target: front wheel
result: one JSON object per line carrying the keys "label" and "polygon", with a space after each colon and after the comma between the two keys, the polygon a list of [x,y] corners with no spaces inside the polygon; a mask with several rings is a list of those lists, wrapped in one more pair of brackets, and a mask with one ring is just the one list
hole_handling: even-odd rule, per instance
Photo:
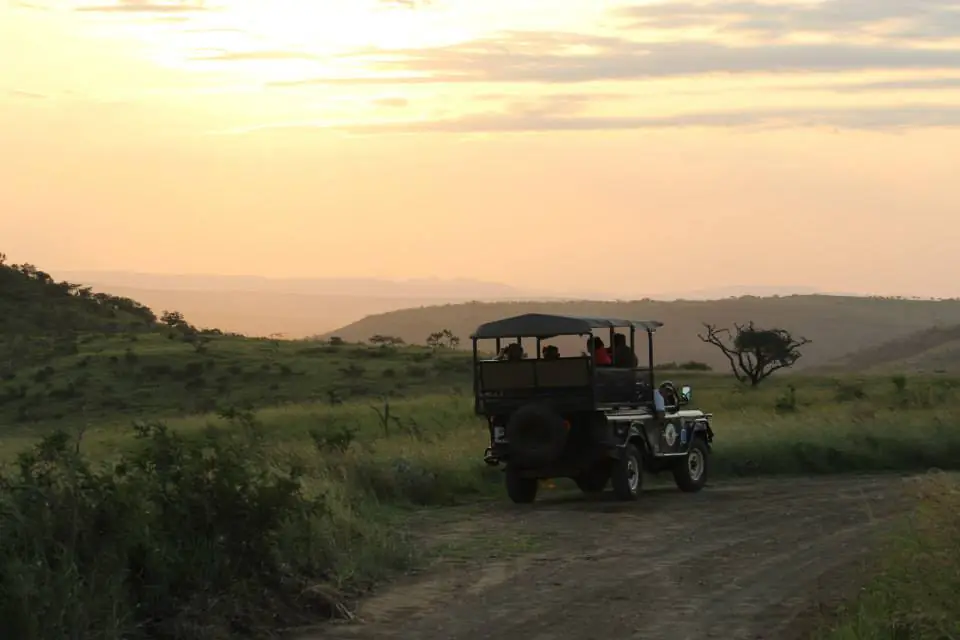
{"label": "front wheel", "polygon": [[635,445],[629,444],[624,449],[622,457],[616,461],[611,476],[611,482],[614,494],[619,500],[628,501],[636,500],[640,493],[642,485],[642,472],[641,457]]}
{"label": "front wheel", "polygon": [[681,491],[693,493],[701,490],[706,485],[708,468],[708,451],[706,443],[702,437],[697,437],[692,440],[687,454],[674,466],[673,471],[675,482]]}
{"label": "front wheel", "polygon": [[539,483],[537,478],[522,477],[515,470],[508,468],[505,473],[506,487],[508,495],[513,502],[519,504],[528,504],[534,502],[537,494]]}

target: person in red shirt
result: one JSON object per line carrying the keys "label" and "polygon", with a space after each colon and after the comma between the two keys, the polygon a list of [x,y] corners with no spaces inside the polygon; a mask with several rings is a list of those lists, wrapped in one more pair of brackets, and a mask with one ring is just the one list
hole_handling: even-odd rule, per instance
{"label": "person in red shirt", "polygon": [[604,346],[604,344],[601,338],[595,336],[588,339],[588,349],[592,352],[594,364],[602,366],[608,366],[612,365],[612,360],[609,351]]}

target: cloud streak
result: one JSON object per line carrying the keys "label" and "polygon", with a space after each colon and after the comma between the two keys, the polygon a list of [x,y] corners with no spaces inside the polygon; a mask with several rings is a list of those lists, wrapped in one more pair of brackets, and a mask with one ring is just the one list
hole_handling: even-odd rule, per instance
{"label": "cloud streak", "polygon": [[189,57],[195,61],[208,61],[231,62],[285,60],[315,60],[319,57],[309,53],[286,50],[266,50],[238,51],[218,50],[212,53],[198,54]]}
{"label": "cloud streak", "polygon": [[148,0],[122,0],[118,3],[97,5],[86,5],[77,7],[74,11],[83,12],[108,13],[135,13],[168,14],[201,12],[209,10],[202,1],[198,2],[190,2],[182,0],[171,2],[155,2]]}
{"label": "cloud streak", "polygon": [[825,128],[837,130],[890,131],[918,128],[960,128],[960,105],[911,105],[894,107],[782,109],[710,111],[663,116],[580,116],[515,113],[508,112],[476,114],[457,118],[434,120],[408,120],[365,124],[296,122],[260,125],[218,132],[222,134],[249,134],[274,130],[327,132],[334,131],[357,135],[412,134],[519,134],[557,132],[633,131],[695,128],[758,130],[812,128]]}
{"label": "cloud streak", "polygon": [[786,89],[826,91],[844,93],[865,92],[900,91],[927,91],[960,90],[960,77],[950,77],[946,78],[922,78],[852,83],[824,86],[798,87],[788,87]]}
{"label": "cloud streak", "polygon": [[565,51],[582,42],[575,34],[534,34],[517,33],[462,45],[376,54],[365,52],[358,55],[378,76],[348,78],[316,77],[275,83],[271,86],[291,86],[312,84],[529,83],[577,83],[597,81],[622,81],[722,73],[737,74],[764,73],[841,72],[871,70],[926,70],[960,69],[960,49],[926,48],[893,45],[875,46],[848,44],[768,44],[753,46],[733,46],[712,42],[672,42],[642,43],[624,39],[603,39],[602,44],[585,42],[596,49],[595,53],[575,54]]}
{"label": "cloud streak", "polygon": [[721,26],[725,32],[743,32],[773,37],[799,32],[811,32],[848,37],[855,34],[884,33],[889,37],[926,37],[947,38],[960,36],[960,14],[956,0],[822,0],[818,2],[759,2],[748,0],[731,0],[710,2],[663,2],[630,6],[614,11],[616,16],[632,21],[632,26],[648,29],[680,29],[695,26]]}
{"label": "cloud streak", "polygon": [[345,126],[342,130],[359,134],[410,133],[503,133],[664,129],[692,127],[725,128],[801,128],[818,127],[869,130],[885,130],[924,127],[960,127],[960,105],[916,105],[900,107],[855,109],[788,109],[717,111],[653,117],[635,116],[607,117],[501,114],[475,115],[456,119]]}
{"label": "cloud streak", "polygon": [[372,100],[373,105],[378,107],[395,108],[402,108],[408,106],[409,102],[406,98],[400,97],[383,97]]}

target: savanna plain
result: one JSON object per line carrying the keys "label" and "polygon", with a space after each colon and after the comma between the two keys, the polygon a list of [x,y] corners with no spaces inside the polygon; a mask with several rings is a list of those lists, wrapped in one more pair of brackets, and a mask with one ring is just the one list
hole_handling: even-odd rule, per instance
{"label": "savanna plain", "polygon": [[669,478],[649,478],[637,503],[581,494],[571,482],[545,483],[534,505],[511,505],[504,495],[502,473],[481,461],[488,439],[485,423],[473,415],[470,354],[450,345],[439,324],[424,331],[424,346],[372,335],[364,344],[337,339],[271,340],[198,329],[177,313],[156,314],[133,301],[56,281],[33,267],[0,264],[0,637],[19,639],[220,638],[235,637],[348,638],[817,638],[821,639],[950,638],[960,634],[960,488],[953,473],[960,459],[960,380],[947,372],[781,371],[751,389],[722,369],[663,363],[660,374],[693,387],[693,405],[715,415],[711,483],[698,494],[681,494]]}

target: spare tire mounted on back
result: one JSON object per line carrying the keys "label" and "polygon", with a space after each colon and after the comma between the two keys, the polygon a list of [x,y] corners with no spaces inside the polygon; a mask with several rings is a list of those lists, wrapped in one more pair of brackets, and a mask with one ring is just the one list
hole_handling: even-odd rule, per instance
{"label": "spare tire mounted on back", "polygon": [[522,465],[534,466],[555,461],[561,454],[566,443],[568,426],[562,416],[550,406],[541,404],[529,404],[520,408],[511,415],[506,425],[505,434],[508,444],[511,460]]}

